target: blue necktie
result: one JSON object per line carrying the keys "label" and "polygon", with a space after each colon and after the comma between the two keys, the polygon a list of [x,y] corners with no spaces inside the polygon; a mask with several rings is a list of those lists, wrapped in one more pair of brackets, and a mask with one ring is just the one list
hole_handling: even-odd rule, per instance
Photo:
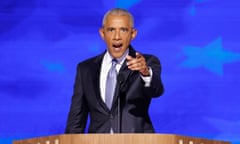
{"label": "blue necktie", "polygon": [[108,73],[106,83],[105,98],[105,102],[108,108],[111,109],[113,97],[114,97],[115,88],[117,79],[117,69],[116,71],[117,60],[115,59],[112,60],[112,65]]}

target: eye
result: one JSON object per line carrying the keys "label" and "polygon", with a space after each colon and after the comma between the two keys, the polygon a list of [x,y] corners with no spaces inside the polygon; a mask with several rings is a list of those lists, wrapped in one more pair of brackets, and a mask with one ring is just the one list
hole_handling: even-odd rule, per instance
{"label": "eye", "polygon": [[112,28],[107,28],[108,33],[109,32],[112,32],[116,29]]}
{"label": "eye", "polygon": [[124,32],[128,32],[128,28],[121,28],[121,31]]}

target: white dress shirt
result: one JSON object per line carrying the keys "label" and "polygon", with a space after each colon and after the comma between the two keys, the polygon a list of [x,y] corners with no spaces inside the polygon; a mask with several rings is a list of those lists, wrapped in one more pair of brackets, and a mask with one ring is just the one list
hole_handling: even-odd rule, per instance
{"label": "white dress shirt", "polygon": [[[104,102],[105,102],[105,97],[106,83],[108,71],[109,71],[112,65],[112,59],[113,59],[109,53],[108,51],[107,51],[104,56],[102,61],[100,75],[100,87],[101,97]],[[117,66],[116,64],[116,69],[118,73],[120,69],[126,58],[126,55],[127,57],[129,51],[127,49],[126,51],[122,57],[117,59],[118,61]],[[141,74],[141,76],[145,83],[145,87],[149,87],[151,82],[152,76],[152,70],[153,69],[149,68],[150,72],[150,76],[142,76]]]}

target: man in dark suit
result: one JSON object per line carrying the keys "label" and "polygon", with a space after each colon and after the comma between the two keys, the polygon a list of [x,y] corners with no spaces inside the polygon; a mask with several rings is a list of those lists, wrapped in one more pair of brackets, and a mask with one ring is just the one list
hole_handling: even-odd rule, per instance
{"label": "man in dark suit", "polygon": [[[130,44],[137,34],[137,31],[134,27],[134,20],[131,14],[127,10],[116,8],[107,12],[104,17],[102,26],[99,31],[102,38],[106,43],[107,49],[104,53],[84,61],[78,64],[72,100],[65,133],[84,133],[89,114],[90,118],[90,124],[88,130],[89,133],[116,133],[120,132],[125,133],[151,133],[155,132],[148,113],[151,98],[160,96],[163,92],[163,87],[160,76],[161,72],[161,67],[160,62],[156,56],[137,53]],[[109,72],[113,69],[111,76],[115,73],[114,84],[109,85]],[[113,87],[114,91],[110,97],[109,96],[110,87]]]}

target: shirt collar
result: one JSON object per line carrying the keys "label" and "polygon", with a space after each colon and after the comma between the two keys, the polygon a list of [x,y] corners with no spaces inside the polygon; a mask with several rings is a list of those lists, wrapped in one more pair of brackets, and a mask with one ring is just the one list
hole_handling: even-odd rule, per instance
{"label": "shirt collar", "polygon": [[[117,58],[118,64],[122,64],[124,61],[129,52],[129,50],[128,48],[120,58]],[[112,60],[113,58],[107,50],[106,55],[106,59],[107,63],[112,63]]]}

